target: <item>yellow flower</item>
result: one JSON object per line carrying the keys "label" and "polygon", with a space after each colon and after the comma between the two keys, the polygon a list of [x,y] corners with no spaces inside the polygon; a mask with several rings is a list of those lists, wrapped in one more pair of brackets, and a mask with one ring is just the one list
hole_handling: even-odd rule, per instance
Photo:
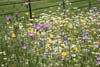
{"label": "yellow flower", "polygon": [[47,42],[46,47],[50,47],[50,43],[49,45]]}
{"label": "yellow flower", "polygon": [[11,36],[12,38],[16,38],[16,34],[14,32]]}
{"label": "yellow flower", "polygon": [[26,12],[25,15],[29,15],[29,12]]}
{"label": "yellow flower", "polygon": [[70,37],[70,38],[67,39],[71,41],[74,39]]}
{"label": "yellow flower", "polygon": [[34,43],[38,45],[39,43],[39,41],[37,41]]}
{"label": "yellow flower", "polygon": [[59,21],[62,23],[64,23],[64,20]]}
{"label": "yellow flower", "polygon": [[50,38],[53,38],[54,37],[51,33],[50,36]]}
{"label": "yellow flower", "polygon": [[85,21],[86,20],[80,19],[80,23],[82,23],[82,25]]}
{"label": "yellow flower", "polygon": [[60,54],[63,56],[67,56],[67,52],[64,51]]}
{"label": "yellow flower", "polygon": [[77,49],[79,48],[75,47],[72,49],[76,52],[79,50]]}
{"label": "yellow flower", "polygon": [[98,33],[94,31],[93,34],[96,35]]}
{"label": "yellow flower", "polygon": [[29,30],[28,28],[28,31],[29,33],[34,31],[30,28]]}

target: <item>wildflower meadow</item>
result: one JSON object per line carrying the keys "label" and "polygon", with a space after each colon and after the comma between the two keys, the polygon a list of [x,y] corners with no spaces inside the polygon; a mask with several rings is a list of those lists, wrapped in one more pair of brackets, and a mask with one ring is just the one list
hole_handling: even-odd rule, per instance
{"label": "wildflower meadow", "polygon": [[[18,13],[15,15],[10,15],[10,14],[5,16],[5,22],[0,22],[0,67],[100,67],[100,13],[99,8],[95,7],[91,7],[91,9],[81,9],[75,8],[75,10],[71,10],[69,6],[69,8],[64,10],[60,11],[61,8],[58,8],[56,12],[49,11],[49,13],[41,13],[40,12],[39,17],[30,18],[30,13],[28,12],[24,12],[22,16]],[[28,6],[30,2],[28,1],[24,3],[25,7],[27,4]],[[0,19],[0,20],[4,20],[2,19]]]}

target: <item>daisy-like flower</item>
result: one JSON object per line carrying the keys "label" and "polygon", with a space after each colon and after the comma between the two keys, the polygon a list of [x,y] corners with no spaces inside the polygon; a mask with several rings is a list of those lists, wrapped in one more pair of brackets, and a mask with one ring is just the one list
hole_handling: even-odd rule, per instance
{"label": "daisy-like flower", "polygon": [[60,54],[63,56],[67,56],[67,52],[64,51]]}
{"label": "daisy-like flower", "polygon": [[72,49],[76,52],[79,50],[77,49],[79,48],[75,47]]}

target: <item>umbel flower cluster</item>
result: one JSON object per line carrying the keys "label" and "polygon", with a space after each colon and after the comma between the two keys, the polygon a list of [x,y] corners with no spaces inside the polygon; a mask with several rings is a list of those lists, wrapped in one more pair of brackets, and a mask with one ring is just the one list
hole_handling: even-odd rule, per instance
{"label": "umbel flower cluster", "polygon": [[[39,18],[29,19],[27,19],[27,16],[23,17],[19,17],[18,15],[17,20],[15,17],[9,16],[6,17],[7,21],[8,22],[0,23],[0,32],[1,30],[0,37],[1,35],[0,40],[0,67],[85,67],[96,67],[96,66],[98,67],[100,63],[100,13],[94,10],[89,10],[91,11],[81,11],[77,13],[70,11],[66,13],[68,14],[64,17],[62,17],[62,15],[50,14],[51,15],[43,13]],[[27,13],[26,15],[28,15]]]}

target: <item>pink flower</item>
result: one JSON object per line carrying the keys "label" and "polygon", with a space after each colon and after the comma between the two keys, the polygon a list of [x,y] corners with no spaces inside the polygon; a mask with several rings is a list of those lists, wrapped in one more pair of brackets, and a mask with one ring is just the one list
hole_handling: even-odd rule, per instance
{"label": "pink flower", "polygon": [[65,60],[65,56],[61,56],[62,60]]}
{"label": "pink flower", "polygon": [[34,36],[34,33],[28,33],[29,36],[32,37]]}
{"label": "pink flower", "polygon": [[46,29],[48,29],[49,28],[49,24],[47,23],[42,26]]}
{"label": "pink flower", "polygon": [[22,47],[22,49],[27,49],[28,47],[27,43],[26,45],[25,43]]}
{"label": "pink flower", "polygon": [[42,28],[42,24],[36,24],[35,27],[37,30],[41,29]]}

